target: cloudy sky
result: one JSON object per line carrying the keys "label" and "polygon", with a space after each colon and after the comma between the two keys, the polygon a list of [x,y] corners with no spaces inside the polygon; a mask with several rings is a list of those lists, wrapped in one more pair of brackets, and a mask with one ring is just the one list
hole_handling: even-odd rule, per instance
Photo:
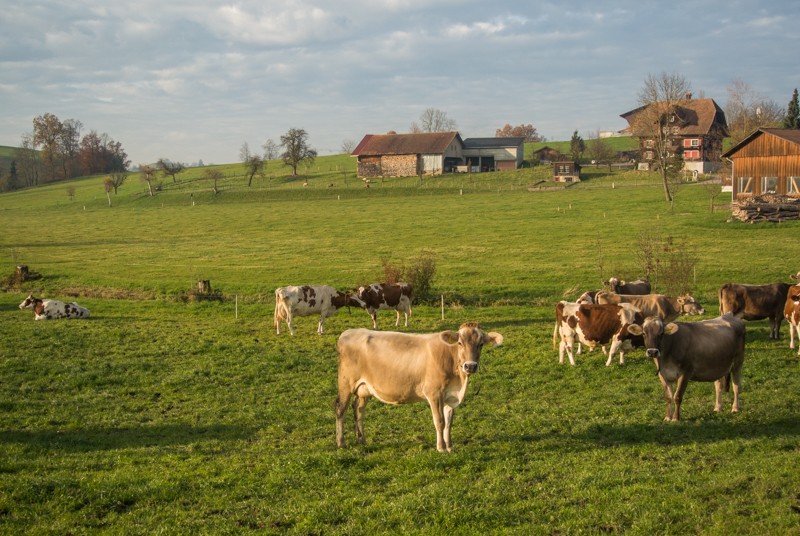
{"label": "cloudy sky", "polygon": [[637,96],[648,74],[681,73],[697,94],[713,98],[724,108],[730,83],[740,79],[760,95],[785,107],[800,82],[800,4],[797,0],[587,1],[441,0],[248,0],[221,2],[209,0],[5,0],[0,17],[0,145],[18,146],[22,135],[32,130],[32,118],[46,113],[83,122],[83,134],[95,129],[122,143],[134,165],[163,158],[183,162],[228,163],[237,161],[244,141],[255,151],[268,139],[276,140],[290,128],[304,128],[319,154],[340,153],[343,140],[360,140],[365,133],[405,132],[425,108],[439,108],[455,120],[463,137],[491,136],[505,124],[531,123],[549,140],[569,139],[576,128],[585,139],[600,130],[617,130],[627,126],[619,115],[637,106]]}

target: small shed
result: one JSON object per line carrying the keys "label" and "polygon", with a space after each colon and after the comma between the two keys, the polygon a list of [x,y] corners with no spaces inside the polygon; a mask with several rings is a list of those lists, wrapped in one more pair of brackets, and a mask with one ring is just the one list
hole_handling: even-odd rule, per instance
{"label": "small shed", "polygon": [[800,197],[800,130],[789,129],[760,128],[723,154],[723,157],[731,161],[732,201],[736,202],[748,197],[774,194]]}
{"label": "small shed", "polygon": [[581,181],[581,166],[577,162],[571,161],[558,161],[553,163],[553,180],[556,182],[572,183]]}
{"label": "small shed", "polygon": [[544,146],[537,150],[533,151],[532,155],[534,160],[538,160],[542,164],[554,162],[561,159],[562,157],[561,153],[558,150],[548,146]]}

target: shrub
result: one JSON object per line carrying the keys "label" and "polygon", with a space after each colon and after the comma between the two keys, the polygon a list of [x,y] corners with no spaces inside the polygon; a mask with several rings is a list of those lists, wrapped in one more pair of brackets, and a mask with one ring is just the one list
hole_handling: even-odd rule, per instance
{"label": "shrub", "polygon": [[434,254],[429,251],[424,251],[417,257],[410,260],[408,265],[395,265],[385,259],[381,261],[383,266],[385,283],[396,283],[402,281],[409,283],[412,287],[413,291],[414,301],[418,303],[423,303],[432,299],[432,286],[436,270],[436,265]]}

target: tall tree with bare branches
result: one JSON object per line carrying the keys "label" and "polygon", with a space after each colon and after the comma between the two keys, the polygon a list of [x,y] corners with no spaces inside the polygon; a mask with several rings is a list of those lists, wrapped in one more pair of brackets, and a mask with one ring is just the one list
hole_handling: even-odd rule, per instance
{"label": "tall tree with bare branches", "polygon": [[446,112],[435,108],[428,108],[420,114],[419,123],[413,122],[410,128],[410,133],[423,133],[444,132],[455,131],[457,128],[456,122],[448,116]]}
{"label": "tall tree with bare branches", "polygon": [[300,163],[305,162],[312,164],[317,156],[317,151],[308,146],[308,134],[304,129],[292,128],[285,134],[280,137],[281,145],[285,150],[281,155],[284,164],[291,167],[293,176],[297,176],[297,168]]}
{"label": "tall tree with bare branches", "polygon": [[139,168],[141,180],[147,184],[149,192],[149,196],[153,197],[154,195],[153,188],[153,184],[152,184],[156,177],[157,169],[156,167],[148,164],[141,164]]}

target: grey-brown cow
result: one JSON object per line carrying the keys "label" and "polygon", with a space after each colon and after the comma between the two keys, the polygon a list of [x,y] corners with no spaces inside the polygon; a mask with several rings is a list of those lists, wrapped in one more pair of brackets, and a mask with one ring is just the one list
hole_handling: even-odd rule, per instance
{"label": "grey-brown cow", "polygon": [[437,438],[437,451],[452,451],[451,430],[454,410],[463,401],[470,376],[477,372],[482,348],[488,344],[494,347],[502,344],[503,336],[494,332],[484,333],[478,323],[462,323],[458,332],[450,331],[428,334],[416,334],[376,331],[365,329],[348,329],[338,339],[338,395],[335,403],[337,447],[344,447],[344,417],[351,397],[355,396],[353,403],[357,441],[364,444],[363,417],[366,402],[373,396],[383,402],[393,405],[427,401],[431,409]]}
{"label": "grey-brown cow", "polygon": [[718,293],[720,316],[729,313],[748,321],[769,318],[770,324],[770,339],[779,339],[779,332],[784,313],[784,308],[790,284],[780,282],[763,285],[749,285],[733,283],[727,283],[721,286]]}
{"label": "grey-brown cow", "polygon": [[[715,383],[716,394],[715,411],[721,411],[723,389],[727,390],[732,380],[734,396],[731,412],[739,412],[739,395],[741,384],[741,371],[744,359],[745,337],[745,326],[742,320],[729,314],[713,319],[696,322],[678,322],[665,324],[658,317],[648,317],[641,325],[633,324],[627,328],[632,335],[643,335],[648,357],[654,360],[666,399],[666,421],[678,421],[680,417],[680,408],[684,393],[690,380]],[[672,384],[676,387],[673,393]]]}
{"label": "grey-brown cow", "polygon": [[612,304],[629,303],[635,306],[641,313],[643,317],[656,316],[666,323],[672,322],[682,315],[702,315],[705,311],[692,296],[688,295],[677,297],[669,297],[659,294],[634,295],[618,294],[612,292],[603,291],[596,293],[595,300],[597,304]]}
{"label": "grey-brown cow", "polygon": [[651,291],[651,286],[649,282],[644,280],[638,280],[630,282],[627,282],[616,277],[610,277],[609,280],[604,282],[604,285],[608,286],[611,291],[619,294],[636,295],[640,295],[649,294]]}

